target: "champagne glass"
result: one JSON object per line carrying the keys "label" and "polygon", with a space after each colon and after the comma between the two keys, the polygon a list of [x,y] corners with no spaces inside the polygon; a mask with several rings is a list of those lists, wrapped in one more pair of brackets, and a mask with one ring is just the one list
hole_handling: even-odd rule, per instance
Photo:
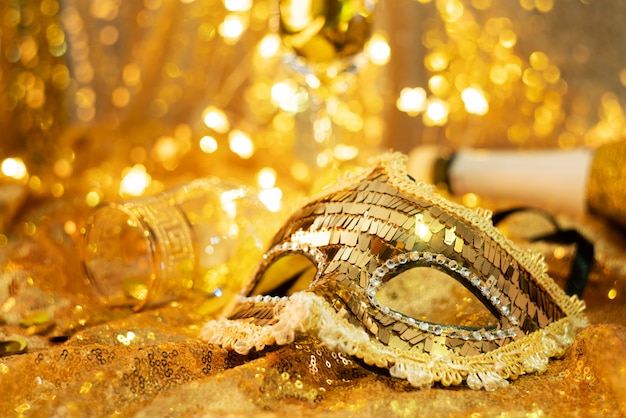
{"label": "champagne glass", "polygon": [[338,129],[334,119],[338,102],[354,83],[357,71],[368,62],[362,49],[370,38],[375,2],[370,0],[278,0],[278,30],[287,51],[283,56],[283,61],[300,84],[307,89],[309,97],[308,111],[296,113],[296,122],[297,152],[310,167],[324,167],[335,164],[334,147],[338,142]]}

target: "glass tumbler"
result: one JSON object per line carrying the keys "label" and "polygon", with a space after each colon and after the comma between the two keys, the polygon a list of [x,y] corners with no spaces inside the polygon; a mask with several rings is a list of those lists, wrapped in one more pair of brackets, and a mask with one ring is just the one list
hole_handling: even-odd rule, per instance
{"label": "glass tumbler", "polygon": [[250,277],[273,231],[276,215],[270,212],[249,187],[226,182],[218,178],[202,178],[158,195],[105,204],[94,210],[87,222],[84,236],[83,263],[88,279],[106,305],[113,306],[130,306],[135,312],[145,307],[154,307],[193,294],[219,297],[226,291],[236,292],[246,278]]}

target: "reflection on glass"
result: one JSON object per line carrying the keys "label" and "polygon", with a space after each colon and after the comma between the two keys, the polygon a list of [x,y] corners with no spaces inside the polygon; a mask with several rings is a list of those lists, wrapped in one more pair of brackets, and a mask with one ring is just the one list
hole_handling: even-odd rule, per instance
{"label": "reflection on glass", "polygon": [[310,167],[327,167],[334,161],[334,148],[337,143],[335,124],[333,119],[338,117],[337,112],[339,99],[353,82],[354,75],[366,61],[363,49],[372,32],[372,22],[375,2],[371,0],[280,0],[278,5],[280,18],[278,28],[283,43],[290,52],[284,55],[284,61],[288,67],[295,71],[296,78],[307,93],[305,97],[308,101],[308,111],[302,111],[301,107],[296,107],[296,123],[298,147],[297,151]]}
{"label": "reflection on glass", "polygon": [[111,306],[130,306],[137,311],[145,306],[156,306],[188,295],[191,289],[197,294],[220,296],[224,292],[236,292],[240,282],[251,275],[265,245],[265,239],[273,230],[271,219],[277,215],[263,217],[270,211],[248,188],[227,183],[215,178],[196,180],[186,185],[159,195],[106,204],[95,210],[90,219],[85,234],[84,263],[87,275],[104,302]]}

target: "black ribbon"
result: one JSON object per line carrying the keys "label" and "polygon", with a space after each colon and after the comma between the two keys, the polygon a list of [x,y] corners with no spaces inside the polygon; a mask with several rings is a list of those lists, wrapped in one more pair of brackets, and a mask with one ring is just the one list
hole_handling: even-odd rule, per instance
{"label": "black ribbon", "polygon": [[544,216],[555,228],[555,232],[533,237],[528,240],[532,242],[543,241],[564,245],[576,245],[572,266],[566,282],[565,291],[568,295],[576,295],[581,298],[587,282],[594,260],[594,247],[592,243],[584,237],[581,233],[574,229],[562,229],[554,217],[550,214],[540,209],[527,207],[519,207],[506,210],[495,212],[491,218],[495,227],[508,217],[516,213],[528,211],[536,212]]}

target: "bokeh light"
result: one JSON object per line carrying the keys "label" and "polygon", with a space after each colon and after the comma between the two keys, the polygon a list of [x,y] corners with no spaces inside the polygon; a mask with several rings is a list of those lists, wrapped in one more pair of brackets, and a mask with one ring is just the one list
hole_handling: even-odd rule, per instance
{"label": "bokeh light", "polygon": [[249,159],[253,155],[255,150],[253,141],[247,134],[242,131],[238,130],[232,130],[229,134],[229,145],[232,152],[236,154],[240,157],[244,159]]}
{"label": "bokeh light", "polygon": [[146,171],[145,165],[138,164],[125,170],[120,186],[119,192],[121,197],[130,196],[139,196],[143,194],[147,187],[151,184],[152,180],[151,176]]}
{"label": "bokeh light", "polygon": [[22,159],[18,158],[6,158],[2,163],[1,168],[2,172],[5,176],[13,178],[17,180],[21,180],[26,179],[28,175],[28,171],[26,166]]}

